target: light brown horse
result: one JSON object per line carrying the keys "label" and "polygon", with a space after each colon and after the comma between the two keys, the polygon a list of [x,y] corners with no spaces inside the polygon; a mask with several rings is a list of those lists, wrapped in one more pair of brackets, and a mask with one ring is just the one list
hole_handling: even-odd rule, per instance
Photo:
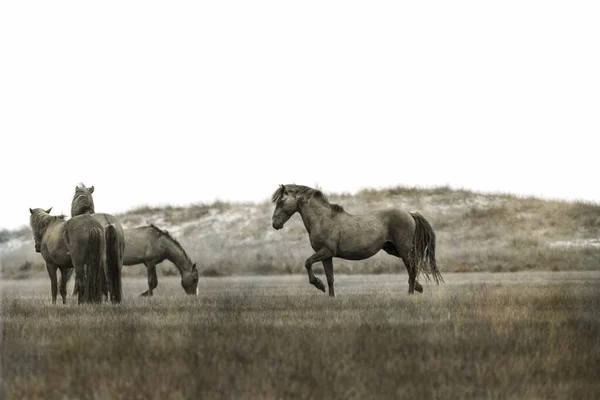
{"label": "light brown horse", "polygon": [[88,188],[82,183],[76,186],[71,206],[71,216],[89,215],[101,224],[106,242],[106,259],[108,287],[110,294],[111,302],[116,303],[120,303],[122,299],[122,280],[121,276],[123,255],[125,246],[123,229],[118,219],[111,214],[101,213],[96,213],[92,196],[94,189],[94,185]]}
{"label": "light brown horse", "polygon": [[135,265],[143,263],[147,267],[148,285],[149,289],[140,295],[143,296],[153,296],[153,290],[158,286],[158,281],[156,271],[156,265],[160,263],[166,259],[170,261],[176,266],[180,273],[181,277],[181,284],[185,292],[189,295],[197,295],[198,283],[198,272],[196,268],[196,264],[191,261],[181,244],[170,235],[166,230],[162,230],[151,223],[150,225],[124,230],[125,236],[125,252],[123,262],[124,265]]}
{"label": "light brown horse", "polygon": [[166,231],[161,229],[151,223],[150,225],[128,229],[124,229],[125,245],[123,264],[127,266],[140,264],[144,264],[147,268],[148,290],[142,293],[141,296],[153,296],[153,292],[158,284],[158,280],[156,270],[156,266],[165,260],[169,260],[176,266],[180,273],[181,277],[181,284],[187,295],[197,295],[199,278],[196,264],[192,262],[181,244]]}
{"label": "light brown horse", "polygon": [[105,249],[106,245],[101,224],[89,215],[84,215],[66,220],[64,215],[58,216],[49,215],[51,209],[30,208],[30,225],[33,233],[36,252],[40,253],[46,262],[46,266],[51,282],[52,303],[56,304],[57,292],[57,269],[61,270],[60,287],[60,293],[63,303],[66,304],[66,287],[70,274],[75,270],[79,304],[86,302],[98,303],[102,301],[102,293],[105,288],[105,272],[106,268]]}
{"label": "light brown horse", "polygon": [[334,289],[333,257],[351,260],[362,260],[371,257],[382,250],[403,260],[409,275],[409,294],[413,294],[415,290],[422,293],[423,289],[417,280],[420,273],[424,273],[428,279],[432,276],[436,283],[444,282],[436,263],[435,254],[436,235],[429,222],[419,213],[411,213],[395,208],[375,211],[362,215],[353,215],[346,212],[342,206],[330,203],[324,194],[319,190],[300,185],[290,184],[281,186],[272,194],[272,200],[276,205],[272,218],[273,229],[281,229],[290,217],[297,212],[301,215],[302,220],[309,235],[310,243],[315,253],[306,260],[305,265],[310,283],[325,293],[325,287],[322,281],[313,274],[312,265],[317,262],[322,262],[327,280],[330,296],[335,296]]}

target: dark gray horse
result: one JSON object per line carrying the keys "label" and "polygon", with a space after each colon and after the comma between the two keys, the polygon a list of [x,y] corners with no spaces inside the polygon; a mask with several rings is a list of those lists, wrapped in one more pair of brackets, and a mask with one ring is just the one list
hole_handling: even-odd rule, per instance
{"label": "dark gray horse", "polygon": [[71,207],[71,216],[90,215],[98,221],[102,227],[106,242],[106,257],[108,289],[112,303],[120,303],[122,299],[122,282],[121,275],[125,243],[123,229],[121,224],[117,218],[110,214],[102,213],[96,213],[92,196],[94,189],[94,185],[88,188],[82,183],[76,186]]}
{"label": "dark gray horse", "polygon": [[51,209],[30,208],[30,225],[33,233],[36,252],[40,253],[44,259],[51,282],[52,304],[56,304],[57,292],[57,269],[61,270],[60,287],[60,293],[63,303],[66,304],[66,285],[73,270],[75,270],[78,298],[78,304],[86,302],[98,303],[102,301],[102,294],[105,289],[105,271],[106,267],[105,250],[106,245],[102,225],[92,217],[88,215],[84,215],[65,221],[65,216],[49,216]]}
{"label": "dark gray horse", "polygon": [[369,258],[381,250],[402,259],[408,271],[409,294],[413,294],[415,290],[422,293],[423,289],[416,279],[421,272],[429,279],[431,274],[436,283],[444,280],[436,265],[435,250],[436,237],[435,233],[428,221],[419,213],[411,213],[395,208],[375,211],[362,215],[353,215],[345,212],[342,206],[330,203],[324,194],[319,190],[300,185],[289,184],[280,186],[272,195],[272,200],[276,205],[272,219],[272,224],[275,229],[281,229],[290,217],[297,212],[301,215],[302,220],[309,235],[310,243],[315,253],[306,260],[305,265],[310,283],[325,293],[325,287],[322,281],[313,274],[312,265],[317,262],[322,262],[327,280],[330,296],[334,296],[334,278],[332,257],[336,257],[349,260],[361,260]]}

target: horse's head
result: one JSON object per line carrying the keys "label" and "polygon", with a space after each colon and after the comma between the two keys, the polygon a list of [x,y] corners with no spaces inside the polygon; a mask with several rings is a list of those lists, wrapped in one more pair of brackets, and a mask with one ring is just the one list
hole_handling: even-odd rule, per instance
{"label": "horse's head", "polygon": [[298,201],[295,195],[287,191],[285,185],[281,185],[275,192],[272,197],[272,201],[276,204],[272,219],[272,224],[273,228],[278,230],[283,228],[284,225],[294,213],[298,211]]}
{"label": "horse's head", "polygon": [[198,275],[198,271],[196,267],[196,263],[194,263],[190,272],[182,274],[181,283],[187,295],[197,295],[198,291],[198,282],[199,278]]}
{"label": "horse's head", "polygon": [[94,186],[86,187],[82,182],[76,186],[74,194],[71,205],[71,216],[75,216],[88,213],[89,214],[95,213],[94,203],[92,195],[94,192]]}
{"label": "horse's head", "polygon": [[76,192],[79,191],[79,192],[86,191],[90,193],[88,194],[93,194],[95,189],[93,185],[89,187],[86,187],[82,182],[81,184],[76,186],[75,190]]}
{"label": "horse's head", "polygon": [[36,209],[29,208],[30,212],[30,224],[34,237],[34,246],[37,253],[41,253],[41,244],[43,233],[44,233],[42,229],[40,229],[39,224],[40,216],[49,215],[52,209],[52,207],[47,210],[40,208],[34,208]]}

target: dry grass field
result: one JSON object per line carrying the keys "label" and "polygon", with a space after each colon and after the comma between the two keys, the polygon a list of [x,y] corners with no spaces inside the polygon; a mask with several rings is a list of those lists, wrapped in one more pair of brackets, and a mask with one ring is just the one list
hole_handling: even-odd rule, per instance
{"label": "dry grass field", "polygon": [[[332,300],[309,284],[302,263],[312,252],[300,216],[294,216],[280,232],[271,228],[272,203],[244,204],[217,203],[184,207],[141,207],[119,215],[126,228],[152,223],[170,231],[182,244],[203,275],[198,298],[184,295],[176,268],[167,261],[158,266],[159,284],[152,299],[137,296],[147,288],[144,266],[127,266],[123,268],[125,301],[121,305],[77,306],[73,297],[66,306],[50,304],[50,284],[40,255],[34,252],[30,229],[0,230],[1,350],[2,395],[9,399],[190,399],[194,398],[327,399],[415,398],[428,399],[600,399],[600,204],[522,198],[507,194],[486,194],[443,187],[428,189],[398,187],[380,190],[365,190],[353,195],[328,193],[331,200],[355,215],[390,206],[423,213],[437,233],[437,259],[446,284],[425,286],[425,294],[408,296],[407,273],[400,260],[382,253],[363,261],[334,260],[337,297]],[[320,263],[314,273],[324,274]]]}
{"label": "dry grass field", "polygon": [[201,279],[199,297],[186,297],[177,278],[162,277],[154,298],[137,297],[146,287],[145,279],[129,278],[124,281],[125,300],[122,305],[77,306],[73,297],[67,305],[50,305],[49,279],[0,280],[2,333],[2,390],[6,399],[211,399],[215,398],[314,399],[420,398],[425,399],[600,399],[600,272],[584,272],[444,273],[446,283],[439,286],[427,284],[423,295],[407,296],[406,274],[384,275],[336,275],[337,298],[331,299],[308,284],[305,275],[210,278]]}

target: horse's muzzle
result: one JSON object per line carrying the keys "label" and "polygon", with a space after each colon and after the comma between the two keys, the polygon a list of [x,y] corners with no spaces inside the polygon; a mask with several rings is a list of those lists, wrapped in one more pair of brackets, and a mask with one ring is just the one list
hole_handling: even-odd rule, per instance
{"label": "horse's muzzle", "polygon": [[274,229],[278,230],[282,229],[283,225],[278,224],[274,222],[273,223],[272,225]]}

